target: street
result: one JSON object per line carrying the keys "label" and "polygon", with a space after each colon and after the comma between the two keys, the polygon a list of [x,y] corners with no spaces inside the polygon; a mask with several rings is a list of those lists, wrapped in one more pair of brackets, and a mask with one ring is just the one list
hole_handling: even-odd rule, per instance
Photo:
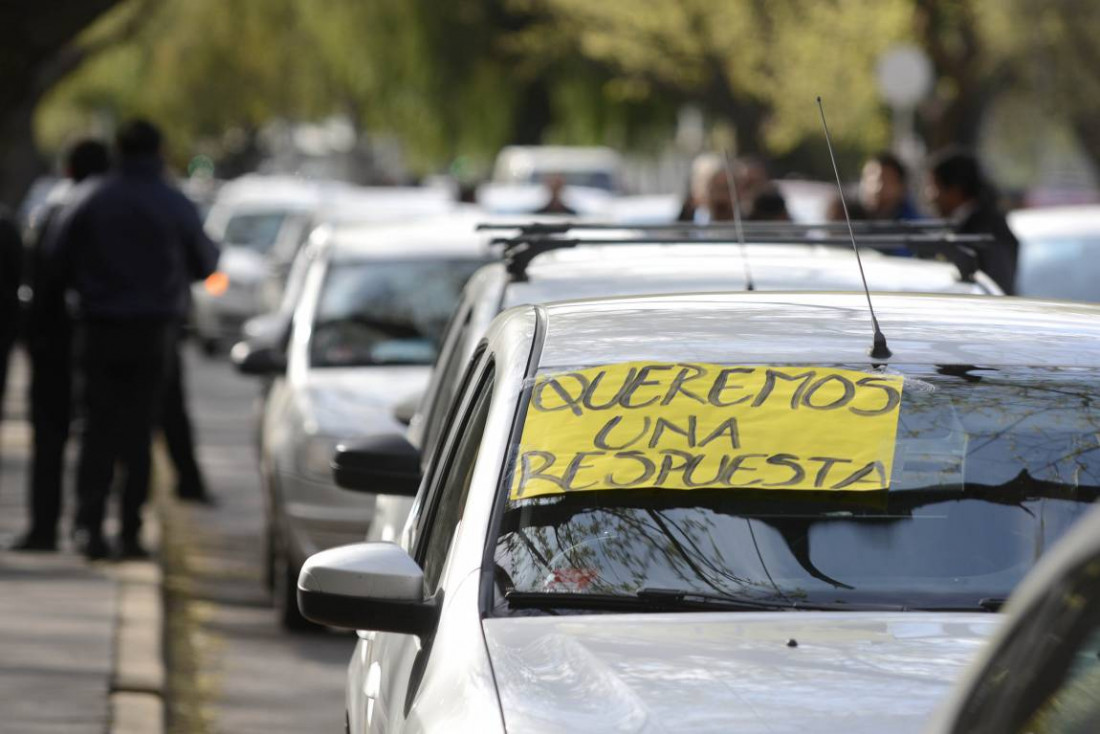
{"label": "street", "polygon": [[225,358],[208,359],[191,350],[187,356],[189,394],[201,462],[210,490],[218,502],[212,507],[186,505],[162,498],[165,574],[168,600],[169,722],[171,731],[248,732],[313,732],[342,730],[346,668],[355,640],[349,633],[324,632],[292,635],[278,628],[261,580],[262,502],[253,441],[253,401],[257,391],[255,382],[235,375]]}

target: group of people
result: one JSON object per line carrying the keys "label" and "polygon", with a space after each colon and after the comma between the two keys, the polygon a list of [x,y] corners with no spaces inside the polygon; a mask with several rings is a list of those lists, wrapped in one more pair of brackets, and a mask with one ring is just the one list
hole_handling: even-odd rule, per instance
{"label": "group of people", "polygon": [[[992,236],[992,245],[975,250],[976,265],[1010,295],[1014,290],[1018,244],[1000,208],[995,190],[989,183],[977,158],[963,149],[948,149],[932,157],[928,166],[923,192],[932,214],[943,219],[959,234],[983,234]],[[704,153],[693,162],[688,192],[679,216],[679,220],[699,223],[733,221],[738,205],[745,221],[787,221],[791,219],[782,193],[771,179],[767,165],[762,159],[751,157],[728,161],[720,154]],[[912,181],[905,165],[895,154],[884,151],[870,157],[863,165],[857,195],[845,198],[850,218],[901,222],[922,220],[925,216],[914,202]],[[827,216],[831,221],[841,221],[845,216],[839,196],[830,205]],[[955,252],[941,248],[927,255],[951,258],[957,256]]]}
{"label": "group of people", "polygon": [[[196,208],[163,174],[162,135],[153,124],[138,119],[119,128],[113,156],[106,145],[93,139],[77,143],[66,156],[68,189],[51,197],[25,257],[17,231],[0,226],[0,243],[3,247],[3,337],[0,370],[6,369],[8,354],[15,340],[20,283],[29,285],[33,296],[22,331],[31,363],[30,414],[34,438],[29,485],[30,525],[13,550],[50,551],[58,548],[65,452],[74,415],[82,419],[72,536],[76,549],[90,559],[146,557],[141,537],[142,510],[149,493],[152,437],[158,426],[163,432],[177,473],[177,494],[186,499],[210,501],[195,459],[191,427],[185,405],[179,351],[180,332],[188,310],[190,284],[213,273],[220,251],[206,235]],[[105,535],[105,513],[118,468],[122,469],[118,533],[112,544]]]}

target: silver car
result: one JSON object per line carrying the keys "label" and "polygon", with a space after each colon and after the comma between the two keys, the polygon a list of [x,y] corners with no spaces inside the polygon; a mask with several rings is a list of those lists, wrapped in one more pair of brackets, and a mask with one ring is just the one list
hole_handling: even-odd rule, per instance
{"label": "silver car", "polygon": [[295,581],[303,559],[320,550],[362,538],[373,516],[373,496],[343,492],[333,484],[330,463],[337,442],[363,435],[404,430],[393,414],[395,404],[424,390],[439,338],[468,277],[485,261],[486,253],[480,237],[454,235],[449,219],[413,225],[334,227],[305,250],[296,266],[302,282],[285,345],[258,348],[235,355],[243,372],[272,377],[265,393],[260,432],[260,466],[266,504],[266,553],[268,574],[279,619],[287,628],[305,627],[295,601]]}
{"label": "silver car", "polygon": [[[629,298],[514,308],[498,316],[467,367],[399,544],[365,543],[329,550],[308,560],[298,580],[299,606],[316,622],[360,630],[346,688],[350,732],[917,732],[999,621],[993,612],[1041,556],[1092,503],[1100,470],[1100,417],[1094,397],[1100,382],[1100,307],[967,296],[878,294],[873,301],[892,356],[870,358],[872,337],[864,294],[752,293]],[[350,485],[392,480],[368,451],[343,451],[335,458],[339,482]]]}
{"label": "silver car", "polygon": [[[592,297],[742,290],[748,285],[748,271],[757,290],[780,291],[801,290],[840,291],[857,289],[862,285],[851,249],[799,244],[733,246],[680,244],[676,245],[596,245],[546,252],[533,260],[518,279],[502,262],[484,266],[470,280],[442,342],[440,355],[419,409],[411,422],[408,437],[413,449],[419,450],[424,460],[430,456],[465,365],[493,319],[501,310],[519,305]],[[944,262],[893,257],[869,250],[863,254],[871,288],[883,291],[1001,295],[1000,288],[981,272],[966,280],[955,267]],[[367,540],[394,540],[403,527],[412,499],[396,495],[379,496]]]}

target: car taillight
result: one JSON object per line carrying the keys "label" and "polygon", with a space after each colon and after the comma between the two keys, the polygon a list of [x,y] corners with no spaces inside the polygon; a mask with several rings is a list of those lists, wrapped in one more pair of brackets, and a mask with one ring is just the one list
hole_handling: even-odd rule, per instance
{"label": "car taillight", "polygon": [[229,286],[229,277],[223,271],[216,271],[205,279],[204,284],[204,288],[208,294],[217,297],[223,295],[227,290]]}

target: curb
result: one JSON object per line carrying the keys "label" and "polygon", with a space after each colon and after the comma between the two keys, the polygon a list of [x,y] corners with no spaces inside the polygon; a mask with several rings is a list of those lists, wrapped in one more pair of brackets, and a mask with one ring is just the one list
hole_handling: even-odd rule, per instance
{"label": "curb", "polygon": [[163,658],[163,625],[162,574],[158,564],[150,561],[120,563],[115,573],[119,584],[113,672],[110,686],[111,734],[162,734],[165,730],[165,705],[164,701],[166,674]]}

